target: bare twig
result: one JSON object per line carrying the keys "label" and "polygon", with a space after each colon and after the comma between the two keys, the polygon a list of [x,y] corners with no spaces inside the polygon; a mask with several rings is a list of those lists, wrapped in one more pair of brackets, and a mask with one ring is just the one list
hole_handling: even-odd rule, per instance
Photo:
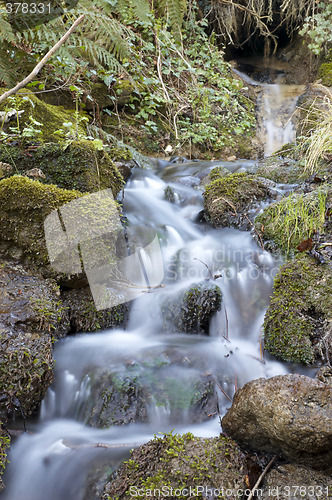
{"label": "bare twig", "polygon": [[250,494],[247,500],[251,500],[253,497],[256,489],[257,489],[261,482],[264,477],[274,462],[276,458],[276,456],[274,456],[267,465],[259,477],[257,481],[252,489]]}
{"label": "bare twig", "polygon": [[216,380],[215,382],[216,384],[220,390],[225,396],[227,399],[233,403],[233,401],[221,387],[220,385]]}
{"label": "bare twig", "polygon": [[65,34],[49,51],[39,62],[28,76],[20,82],[14,87],[0,96],[0,104],[5,100],[12,95],[16,93],[22,88],[26,86],[39,72],[46,63],[59,48],[68,38],[80,23],[85,19],[85,15],[83,14],[77,18],[77,19]]}
{"label": "bare twig", "polygon": [[244,216],[253,229],[254,231],[257,235],[259,239],[262,250],[265,250],[264,245],[264,244],[260,235],[255,226],[249,218],[247,214],[244,214]]}

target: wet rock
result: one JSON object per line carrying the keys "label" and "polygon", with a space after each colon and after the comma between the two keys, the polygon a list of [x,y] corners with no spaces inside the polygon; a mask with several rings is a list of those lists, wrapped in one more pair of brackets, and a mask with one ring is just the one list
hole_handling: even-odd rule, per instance
{"label": "wet rock", "polygon": [[298,466],[291,464],[284,464],[273,468],[265,477],[263,482],[258,489],[262,491],[261,498],[274,498],[280,500],[295,500],[299,499],[308,500],[316,499],[324,500],[328,500],[331,494],[331,476],[315,470],[306,467]]}
{"label": "wet rock", "polygon": [[15,408],[19,416],[22,412],[26,416],[30,414],[41,402],[45,395],[53,379],[53,369],[52,344],[50,336],[31,332],[22,333],[24,332],[14,333],[4,332],[0,334],[0,392],[4,394],[6,398],[1,402],[0,411],[1,419],[6,421],[7,417],[13,417]]}
{"label": "wet rock", "polygon": [[41,183],[22,176],[14,176],[0,181],[0,195],[2,202],[0,209],[1,237],[0,255],[7,256],[19,257],[23,260],[26,258],[35,263],[40,267],[48,265],[48,256],[44,233],[44,222],[47,216],[54,210],[60,206],[77,198],[83,196],[80,192],[60,189],[53,185],[45,185]]}
{"label": "wet rock", "polygon": [[176,330],[188,333],[203,333],[208,334],[209,326],[209,322],[213,314],[221,309],[222,297],[220,289],[217,285],[208,281],[204,281],[193,285],[188,289],[183,290],[175,296],[166,299],[161,307],[165,325],[168,330],[176,328]]}
{"label": "wet rock", "polygon": [[53,280],[46,280],[16,264],[7,262],[1,262],[0,273],[0,391],[4,396],[0,406],[0,413],[3,420],[14,415],[14,410],[21,416],[21,409],[26,416],[39,405],[53,379],[52,337],[62,335],[66,330],[67,326],[62,316],[64,309],[60,296],[59,288]]}
{"label": "wet rock", "polygon": [[284,153],[281,151],[279,156],[275,156],[263,159],[258,162],[258,166],[255,172],[257,175],[278,183],[287,184],[293,184],[303,180],[303,166],[296,160],[287,157],[287,148],[291,151],[293,150],[293,146],[289,144],[283,147]]}
{"label": "wet rock", "polygon": [[317,379],[331,386],[332,386],[332,367],[327,365],[325,365],[320,368],[317,373],[316,376]]}
{"label": "wet rock", "polygon": [[156,498],[152,491],[158,489],[170,498],[218,498],[239,499],[239,491],[249,490],[245,483],[246,467],[245,456],[232,440],[223,436],[206,439],[195,437],[190,433],[182,435],[174,435],[170,433],[162,438],[157,438],[132,451],[130,458],[111,478],[105,488],[102,500],[107,500],[111,498],[126,499],[130,496],[139,496],[143,498]]}
{"label": "wet rock", "polygon": [[97,311],[95,305],[91,292],[89,287],[84,287],[80,289],[74,289],[63,291],[61,294],[64,309],[63,320],[68,326],[68,333],[88,332],[110,328],[124,324],[128,314],[128,308],[127,304],[120,304],[114,307]]}
{"label": "wet rock", "polygon": [[329,264],[320,264],[310,256],[302,254],[295,259],[283,265],[275,278],[272,298],[266,313],[264,323],[265,347],[270,353],[286,361],[294,361],[308,364],[314,363],[316,359],[331,362],[332,358],[332,318],[331,314],[332,308],[332,272]]}
{"label": "wet rock", "polygon": [[332,472],[332,388],[322,382],[300,375],[287,375],[273,377],[267,380],[262,378],[248,383],[236,392],[231,408],[222,419],[222,429],[243,447],[275,454],[281,454],[288,460],[317,469],[328,472]]}
{"label": "wet rock", "polygon": [[225,176],[213,175],[211,182],[206,186],[204,194],[204,205],[206,214],[215,226],[227,227],[232,226],[237,227],[243,224],[245,218],[243,214],[247,212],[259,201],[271,194],[270,189],[265,185],[263,181],[252,175],[242,172]]}
{"label": "wet rock", "polygon": [[12,262],[0,261],[0,334],[9,335],[14,332],[46,334],[56,337],[60,336],[69,329],[69,324],[65,318],[65,313],[66,307],[60,297],[60,289],[54,280],[50,279],[44,279],[37,273],[33,273],[22,266]]}
{"label": "wet rock", "polygon": [[217,401],[213,382],[209,376],[196,369],[191,369],[186,365],[191,361],[186,357],[179,358],[170,351],[167,355],[163,354],[155,356],[145,353],[144,359],[131,363],[129,359],[124,365],[111,369],[95,369],[88,374],[90,390],[94,395],[94,402],[83,409],[82,418],[93,427],[108,427],[112,425],[121,425],[133,422],[145,423],[158,421],[163,422],[167,425],[190,424],[204,421],[208,419],[208,415],[214,413],[217,407]]}

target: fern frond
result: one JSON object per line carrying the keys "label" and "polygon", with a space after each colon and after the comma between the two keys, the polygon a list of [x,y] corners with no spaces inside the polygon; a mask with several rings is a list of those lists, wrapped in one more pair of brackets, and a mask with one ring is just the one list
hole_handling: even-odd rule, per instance
{"label": "fern frond", "polygon": [[5,41],[10,42],[14,42],[15,38],[12,28],[10,24],[6,19],[6,11],[4,7],[0,5],[0,42]]}
{"label": "fern frond", "polygon": [[169,23],[172,28],[177,28],[181,27],[185,13],[186,13],[187,4],[186,0],[157,0],[157,7],[160,14],[167,15]]}

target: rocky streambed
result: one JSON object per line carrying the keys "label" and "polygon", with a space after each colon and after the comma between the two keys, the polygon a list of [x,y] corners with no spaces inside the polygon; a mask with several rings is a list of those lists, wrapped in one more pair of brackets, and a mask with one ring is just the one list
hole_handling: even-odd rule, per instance
{"label": "rocky streambed", "polygon": [[[1,153],[1,244],[0,293],[1,419],[5,427],[1,435],[2,462],[4,466],[14,416],[22,423],[30,416],[36,416],[42,400],[41,427],[27,420],[29,434],[22,436],[14,446],[3,497],[9,500],[111,499],[132,497],[159,498],[158,490],[171,498],[247,498],[262,474],[255,496],[266,498],[331,498],[332,445],[331,234],[331,168],[329,156],[314,175],[306,172],[292,149],[258,162],[236,160],[221,162],[159,161],[154,170],[139,169],[127,150],[102,152],[85,140],[69,145],[62,167],[62,150],[58,146],[37,148],[15,162],[5,149]],[[84,272],[65,274],[52,269],[48,260],[43,221],[51,212],[98,189],[110,189],[116,197],[128,176],[132,176],[121,199],[126,224],[140,239],[139,227],[153,229],[162,243],[165,276],[162,285],[134,302],[97,310]],[[158,431],[166,435],[149,440]],[[24,464],[28,473],[19,474]],[[182,435],[170,431],[175,427]],[[80,332],[93,332],[69,337]],[[259,330],[263,322],[263,338]]]}

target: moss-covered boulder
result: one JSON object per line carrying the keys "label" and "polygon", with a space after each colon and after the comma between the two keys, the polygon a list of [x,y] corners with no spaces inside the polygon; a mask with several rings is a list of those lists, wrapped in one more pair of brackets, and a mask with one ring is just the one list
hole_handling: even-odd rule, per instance
{"label": "moss-covered boulder", "polygon": [[324,225],[326,221],[326,208],[332,199],[332,191],[325,187],[306,194],[298,193],[291,194],[272,204],[261,213],[255,220],[256,229],[263,239],[268,242],[270,247],[276,246],[288,254],[294,252],[299,244],[313,235],[314,232],[322,233],[325,230]]}
{"label": "moss-covered boulder", "polygon": [[47,216],[53,211],[59,207],[79,197],[84,196],[78,191],[72,191],[60,189],[53,185],[45,185],[38,181],[30,180],[29,178],[21,176],[14,176],[0,181],[0,197],[1,201],[0,210],[0,222],[1,226],[0,247],[0,253],[4,256],[11,256],[17,259],[23,259],[27,258],[39,266],[47,266],[49,262],[44,233],[44,222]]}
{"label": "moss-covered boulder", "polygon": [[10,445],[10,440],[9,436],[7,432],[1,428],[2,424],[0,421],[0,493],[4,488],[5,486],[2,477],[3,474],[8,460],[7,459],[7,452]]}
{"label": "moss-covered boulder", "polygon": [[[1,403],[1,418],[5,420],[12,415],[7,403],[12,401],[17,410],[18,414],[22,413],[26,416],[32,412],[41,402],[45,395],[47,390],[53,379],[53,369],[52,342],[50,336],[32,332],[20,332],[11,334],[5,333],[0,333],[0,392],[4,392],[8,398]],[[17,397],[19,404],[14,403]]]}
{"label": "moss-covered boulder", "polygon": [[220,288],[214,283],[207,281],[194,284],[178,293],[174,296],[169,297],[165,299],[162,305],[162,313],[166,329],[189,333],[209,333],[209,323],[211,318],[214,313],[220,310],[222,301],[222,296]]}
{"label": "moss-covered boulder", "polygon": [[216,226],[226,227],[227,226],[240,226],[244,221],[243,214],[253,207],[254,204],[268,196],[270,192],[268,188],[263,181],[252,175],[243,172],[224,176],[214,176],[209,184],[206,186],[204,194],[204,206],[207,218]]}
{"label": "moss-covered boulder", "polygon": [[[55,106],[42,101],[31,91],[25,88],[5,100],[0,106],[0,111],[12,114],[12,119],[5,124],[4,130],[10,132],[8,128],[17,126],[16,118],[19,113],[19,126],[16,132],[23,135],[27,138],[40,142],[57,142],[65,137],[67,130],[64,124],[72,123],[78,135],[86,135],[86,123],[88,119],[83,112],[76,116],[75,111],[62,108],[61,106]],[[1,89],[0,93],[1,95],[8,89]],[[63,129],[63,133],[55,133]]]}
{"label": "moss-covered boulder", "polygon": [[93,141],[81,140],[72,142],[65,148],[60,144],[55,143],[44,145],[31,149],[28,156],[24,150],[16,146],[0,146],[0,161],[12,167],[12,170],[2,168],[0,163],[0,175],[7,177],[13,173],[24,174],[33,168],[37,168],[41,170],[44,176],[40,181],[46,184],[54,184],[61,188],[70,190],[74,189],[83,192],[92,192],[110,188],[115,198],[125,182],[121,174],[109,155],[105,151],[96,149]]}
{"label": "moss-covered boulder", "polygon": [[89,332],[115,327],[123,324],[127,317],[128,313],[128,308],[127,304],[120,304],[116,306],[97,311],[91,292],[89,287],[84,287],[80,289],[64,290],[61,294],[61,298],[63,302],[63,322],[68,325],[68,333]]}
{"label": "moss-covered boulder", "polygon": [[327,362],[332,362],[332,335],[331,331],[332,319],[332,272],[329,264],[320,264],[311,257],[306,255],[302,255],[282,266],[275,280],[273,293],[270,305],[266,313],[264,323],[265,346],[268,351],[283,360],[309,364],[313,363],[318,359]]}
{"label": "moss-covered boulder", "polygon": [[[256,175],[263,177],[277,183],[288,184],[298,183],[299,181],[303,180],[304,174],[303,167],[300,162],[293,159],[292,158],[282,157],[280,151],[280,156],[274,156],[258,161],[258,166],[255,170]],[[289,144],[288,147],[292,147]]]}
{"label": "moss-covered boulder", "polygon": [[46,334],[55,337],[61,336],[69,330],[69,323],[65,314],[66,310],[66,306],[61,299],[59,287],[55,281],[51,279],[44,279],[36,273],[34,273],[15,263],[0,261],[0,280],[1,284],[0,293],[0,334],[9,334],[14,331],[27,332],[32,332],[40,334]]}
{"label": "moss-covered boulder", "polygon": [[238,499],[248,488],[245,482],[247,472],[247,468],[245,456],[233,441],[223,435],[215,438],[202,439],[194,436],[190,433],[179,435],[170,433],[162,438],[156,438],[133,451],[129,459],[113,476],[110,481],[106,484],[102,500],[116,499],[125,500],[128,496],[144,498],[158,498],[152,490],[163,492],[163,496],[171,498],[219,498]]}

